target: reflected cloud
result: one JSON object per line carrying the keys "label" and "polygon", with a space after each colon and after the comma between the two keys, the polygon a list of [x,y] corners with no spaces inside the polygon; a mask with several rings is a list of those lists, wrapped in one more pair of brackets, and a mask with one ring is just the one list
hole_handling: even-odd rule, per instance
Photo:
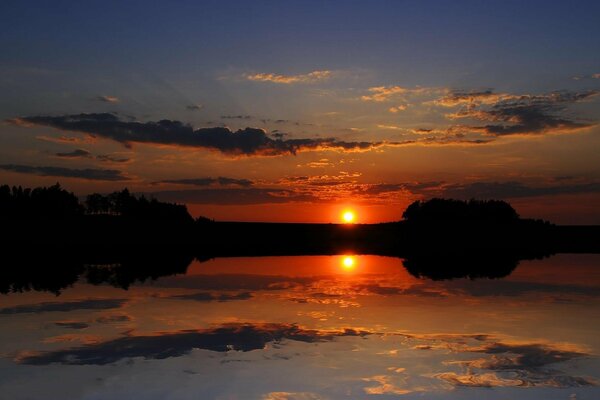
{"label": "reflected cloud", "polygon": [[190,300],[202,302],[224,302],[240,300],[247,300],[253,297],[250,292],[244,292],[236,294],[216,293],[212,293],[201,292],[197,293],[181,295],[177,295],[166,297],[170,299]]}
{"label": "reflected cloud", "polygon": [[86,300],[65,302],[47,302],[34,304],[20,305],[0,309],[0,315],[20,314],[27,313],[58,312],[66,312],[80,310],[102,310],[122,307],[128,300],[126,299],[90,299]]}
{"label": "reflected cloud", "polygon": [[565,363],[589,355],[583,352],[559,345],[490,343],[478,349],[473,349],[469,351],[492,355],[488,358],[465,361],[448,362],[451,364],[457,364],[462,366],[467,370],[463,373],[448,372],[438,374],[434,376],[456,386],[492,387],[503,386],[545,386],[562,388],[567,387],[598,385],[592,378],[569,375],[554,368],[556,364]]}
{"label": "reflected cloud", "polygon": [[128,336],[112,340],[75,348],[39,353],[27,352],[16,358],[18,363],[33,365],[46,365],[54,363],[73,365],[104,365],[114,363],[126,358],[142,357],[146,359],[162,359],[182,356],[195,349],[202,349],[217,352],[240,351],[244,352],[263,349],[267,343],[275,342],[280,343],[285,340],[290,340],[310,343],[332,341],[337,337],[348,336],[366,336],[368,332],[349,329],[341,331],[322,331],[301,328],[296,325],[286,324],[229,324],[219,327],[201,330],[189,330],[157,334],[152,336]]}

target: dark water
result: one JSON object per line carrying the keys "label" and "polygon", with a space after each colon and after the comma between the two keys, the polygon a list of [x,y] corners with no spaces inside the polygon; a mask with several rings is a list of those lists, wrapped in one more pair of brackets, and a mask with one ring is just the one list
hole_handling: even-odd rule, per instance
{"label": "dark water", "polygon": [[[187,272],[133,285],[127,290],[107,284],[93,285],[82,279],[58,295],[40,290],[0,295],[0,399],[361,399],[367,398],[548,399],[598,399],[600,390],[600,255],[558,255],[544,260],[524,261],[507,277],[500,279],[470,279],[432,280],[409,275],[400,259],[374,256],[337,256],[226,258],[191,264]],[[62,267],[48,264],[48,270]]]}

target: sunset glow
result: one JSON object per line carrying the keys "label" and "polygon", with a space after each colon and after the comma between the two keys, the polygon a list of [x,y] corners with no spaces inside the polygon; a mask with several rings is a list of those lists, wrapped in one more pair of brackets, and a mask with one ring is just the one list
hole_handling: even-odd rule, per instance
{"label": "sunset glow", "polygon": [[346,256],[342,258],[342,265],[344,268],[349,270],[354,268],[356,263],[355,258],[354,256]]}
{"label": "sunset glow", "polygon": [[355,222],[356,216],[355,212],[351,210],[347,210],[343,212],[342,217],[343,222],[349,224]]}

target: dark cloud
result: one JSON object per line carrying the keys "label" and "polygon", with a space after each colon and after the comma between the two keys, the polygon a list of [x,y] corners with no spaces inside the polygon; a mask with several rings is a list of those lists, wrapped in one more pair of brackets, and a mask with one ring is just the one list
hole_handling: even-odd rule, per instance
{"label": "dark cloud", "polygon": [[53,127],[65,131],[75,131],[114,140],[128,146],[134,143],[147,143],[209,149],[233,156],[240,155],[253,155],[272,156],[288,154],[295,154],[300,151],[327,150],[363,151],[387,144],[383,142],[348,142],[330,138],[274,139],[268,136],[262,129],[252,128],[246,128],[234,132],[227,128],[221,127],[193,129],[190,125],[186,125],[179,121],[163,120],[156,122],[137,122],[120,120],[116,115],[109,113],[98,113],[56,116],[36,116],[13,119],[9,122],[22,125],[37,125]]}
{"label": "dark cloud", "polygon": [[320,200],[311,194],[300,193],[292,190],[282,189],[252,188],[208,188],[206,189],[171,191],[160,191],[145,194],[163,201],[182,203],[205,204],[234,205],[260,204],[298,202],[315,202]]}
{"label": "dark cloud", "polygon": [[120,170],[100,169],[93,169],[89,168],[85,169],[75,169],[59,167],[45,166],[35,166],[8,164],[5,164],[0,166],[0,170],[4,170],[19,173],[47,176],[71,178],[77,178],[89,180],[106,181],[122,181],[129,180]]}
{"label": "dark cloud", "polygon": [[542,293],[553,294],[566,294],[588,296],[600,296],[597,287],[580,285],[543,283],[522,281],[496,280],[492,281],[488,280],[457,280],[445,282],[443,286],[446,290],[452,293],[466,294],[472,296],[478,297],[489,296],[521,296],[530,293],[538,294]]}
{"label": "dark cloud", "polygon": [[70,152],[61,152],[54,154],[58,157],[67,158],[88,158],[92,156],[92,154],[88,151],[84,149],[77,149]]}
{"label": "dark cloud", "polygon": [[65,322],[55,322],[54,325],[58,327],[72,329],[80,330],[81,329],[85,329],[89,327],[90,325],[86,323],[82,322],[63,321]]}
{"label": "dark cloud", "polygon": [[203,107],[203,105],[199,104],[191,104],[186,106],[186,109],[190,111],[198,111],[202,109]]}
{"label": "dark cloud", "polygon": [[252,298],[252,294],[249,292],[243,292],[235,294],[221,293],[215,293],[200,292],[192,294],[180,295],[169,296],[170,299],[190,300],[202,302],[224,302],[240,300],[247,300]]}
{"label": "dark cloud", "polygon": [[215,178],[211,177],[206,177],[202,178],[178,179],[164,180],[156,183],[166,183],[187,185],[202,186],[220,185],[222,186],[235,185],[243,187],[248,187],[253,185],[255,183],[253,181],[246,179],[241,179],[225,177],[219,177]]}
{"label": "dark cloud", "polygon": [[124,163],[131,161],[131,159],[129,158],[118,157],[108,154],[104,154],[106,155],[97,155],[96,158],[97,160],[105,162]]}
{"label": "dark cloud", "polygon": [[127,299],[89,299],[85,300],[68,302],[48,302],[33,304],[13,306],[0,309],[0,314],[14,314],[31,313],[54,312],[65,312],[79,310],[100,310],[118,308],[122,307],[126,303]]}
{"label": "dark cloud", "polygon": [[127,322],[132,320],[132,318],[127,315],[111,315],[107,316],[103,316],[96,319],[96,322],[105,324],[108,323]]}
{"label": "dark cloud", "polygon": [[584,101],[598,95],[599,91],[573,92],[557,92],[546,95],[521,95],[497,94],[490,91],[470,93],[457,93],[447,96],[439,102],[443,105],[449,106],[464,105],[463,109],[447,116],[453,119],[462,118],[469,118],[492,122],[489,125],[465,128],[493,136],[522,135],[568,132],[583,128],[594,126],[594,123],[578,121],[563,114],[568,105]]}
{"label": "dark cloud", "polygon": [[248,115],[223,115],[219,118],[224,119],[235,119],[248,120],[253,118],[252,116]]}
{"label": "dark cloud", "polygon": [[460,199],[469,199],[473,198],[482,199],[505,199],[542,196],[565,194],[590,193],[595,193],[600,192],[600,183],[588,183],[564,185],[542,186],[531,186],[518,182],[478,182],[463,184],[455,184],[444,186],[441,193],[445,197]]}
{"label": "dark cloud", "polygon": [[141,357],[148,359],[162,359],[182,356],[195,349],[203,349],[217,352],[238,351],[249,351],[263,349],[267,343],[291,340],[310,343],[330,341],[339,336],[361,336],[369,333],[350,329],[335,332],[304,329],[295,325],[281,324],[230,324],[210,329],[180,331],[149,336],[128,336],[116,339],[75,348],[32,354],[28,353],[16,359],[19,363],[33,365],[46,365],[54,363],[73,365],[104,365],[116,362],[126,358]]}

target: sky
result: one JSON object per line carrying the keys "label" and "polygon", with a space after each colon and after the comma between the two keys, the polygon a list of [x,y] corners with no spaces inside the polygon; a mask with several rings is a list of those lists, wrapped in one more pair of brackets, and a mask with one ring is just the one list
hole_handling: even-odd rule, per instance
{"label": "sky", "polygon": [[521,215],[568,224],[600,224],[600,31],[598,2],[518,1],[487,2],[475,1],[176,1],[28,2],[4,0],[0,6],[0,184],[35,186],[57,183],[81,196],[94,192],[106,193],[125,188],[163,200],[184,203],[193,214],[223,220],[319,222],[337,222],[343,209],[355,209],[358,223],[398,220],[410,202],[433,197],[499,199],[510,201]]}

